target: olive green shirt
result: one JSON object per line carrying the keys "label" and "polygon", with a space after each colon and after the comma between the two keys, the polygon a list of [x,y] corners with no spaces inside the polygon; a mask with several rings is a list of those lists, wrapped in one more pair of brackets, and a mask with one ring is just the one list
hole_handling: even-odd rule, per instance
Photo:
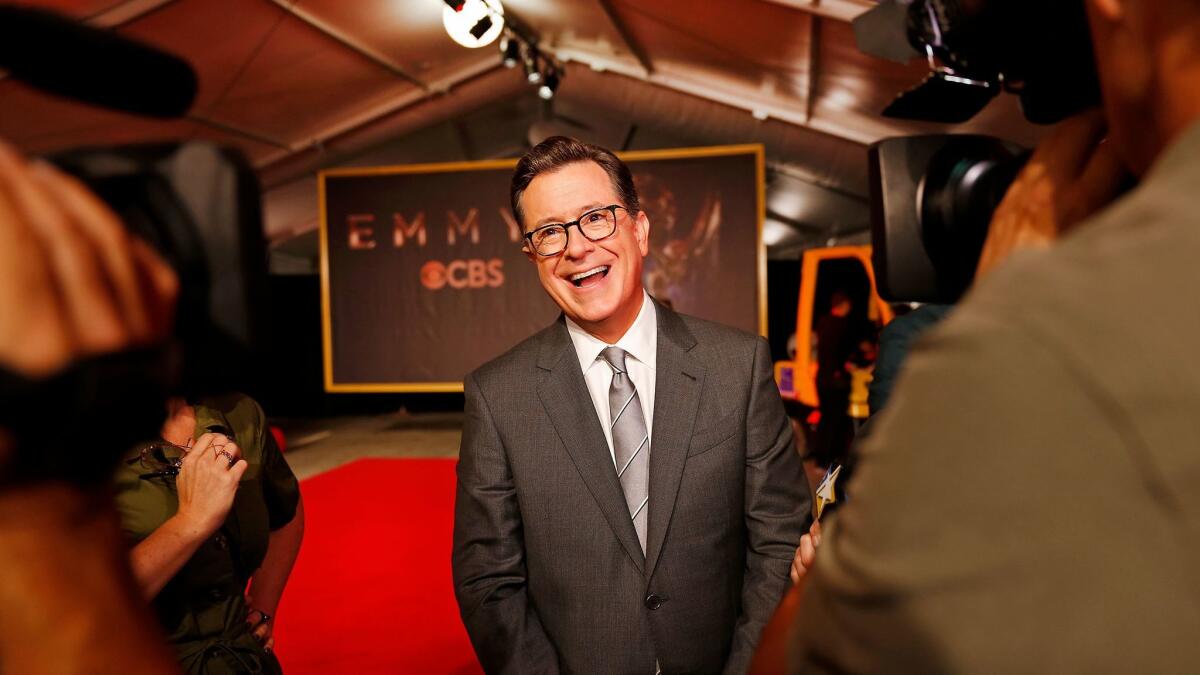
{"label": "olive green shirt", "polygon": [[[262,562],[267,550],[269,533],[289,523],[295,514],[299,497],[298,483],[283,457],[266,422],[263,411],[254,400],[239,393],[204,399],[194,406],[196,419],[195,439],[217,425],[231,431],[248,465],[237,491],[234,504],[222,528],[207,540],[155,598],[153,606],[187,673],[279,672],[274,656],[265,653],[248,632],[243,591]],[[124,529],[134,544],[142,541],[177,512],[178,504],[174,477],[138,478],[147,470],[136,461],[136,449],[122,462],[116,477],[116,500]]]}

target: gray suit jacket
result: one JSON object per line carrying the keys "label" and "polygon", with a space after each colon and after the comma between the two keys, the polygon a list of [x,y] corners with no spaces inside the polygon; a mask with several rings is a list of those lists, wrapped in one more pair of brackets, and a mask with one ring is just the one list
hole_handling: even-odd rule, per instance
{"label": "gray suit jacket", "polygon": [[763,627],[789,586],[788,569],[811,509],[808,488],[775,385],[766,341],[750,334],[676,313],[658,304],[658,341],[655,405],[651,447],[647,554],[643,557],[600,425],[562,319],[465,378],[466,421],[459,460],[453,555],[455,589],[464,623],[484,670],[494,673],[654,673],[656,659],[665,673],[745,672]]}

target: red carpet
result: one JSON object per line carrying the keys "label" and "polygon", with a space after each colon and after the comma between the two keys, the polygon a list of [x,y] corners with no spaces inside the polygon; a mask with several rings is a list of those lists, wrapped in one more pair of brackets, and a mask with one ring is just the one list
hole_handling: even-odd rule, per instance
{"label": "red carpet", "polygon": [[453,459],[364,459],[301,483],[308,522],[303,547],[278,613],[275,647],[287,675],[372,674],[382,673],[461,674],[481,672],[459,618],[453,592],[450,563],[455,478]]}

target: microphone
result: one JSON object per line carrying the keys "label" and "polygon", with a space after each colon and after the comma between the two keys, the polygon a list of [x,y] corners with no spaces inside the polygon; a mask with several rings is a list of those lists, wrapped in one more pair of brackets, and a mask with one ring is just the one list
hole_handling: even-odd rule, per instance
{"label": "microphone", "polygon": [[197,78],[191,66],[184,60],[143,43],[119,35],[114,32],[86,25],[46,10],[0,4],[0,69],[6,70],[12,77],[46,93],[111,109],[158,118],[177,118],[186,114],[197,94]]}

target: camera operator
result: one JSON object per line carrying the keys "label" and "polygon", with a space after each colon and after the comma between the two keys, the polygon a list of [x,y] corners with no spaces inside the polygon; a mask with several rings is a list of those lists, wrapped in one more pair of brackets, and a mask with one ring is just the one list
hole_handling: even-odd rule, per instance
{"label": "camera operator", "polygon": [[[37,382],[52,377],[83,359],[161,342],[169,333],[178,284],[175,274],[147,246],[130,237],[115,216],[81,184],[43,163],[28,161],[0,141],[0,276],[0,363],[8,372]],[[0,428],[0,607],[0,672],[29,674],[90,672],[173,673],[178,669],[131,578],[124,541],[109,495],[65,482],[12,480],[8,471],[28,449],[10,429]],[[92,448],[74,450],[99,453],[107,441],[101,434]]]}
{"label": "camera operator", "polygon": [[[1187,672],[1200,662],[1200,602],[1196,595],[1200,491],[1195,477],[1200,470],[1200,369],[1191,343],[1200,332],[1194,293],[1200,286],[1200,1],[1195,0],[1084,0],[1094,43],[1105,110],[1065,121],[1041,144],[995,213],[973,290],[946,321],[916,346],[897,386],[896,394],[861,450],[854,499],[828,524],[797,625],[796,666],[803,670],[870,672]],[[1141,180],[1137,189],[1115,201],[1126,168]]]}

